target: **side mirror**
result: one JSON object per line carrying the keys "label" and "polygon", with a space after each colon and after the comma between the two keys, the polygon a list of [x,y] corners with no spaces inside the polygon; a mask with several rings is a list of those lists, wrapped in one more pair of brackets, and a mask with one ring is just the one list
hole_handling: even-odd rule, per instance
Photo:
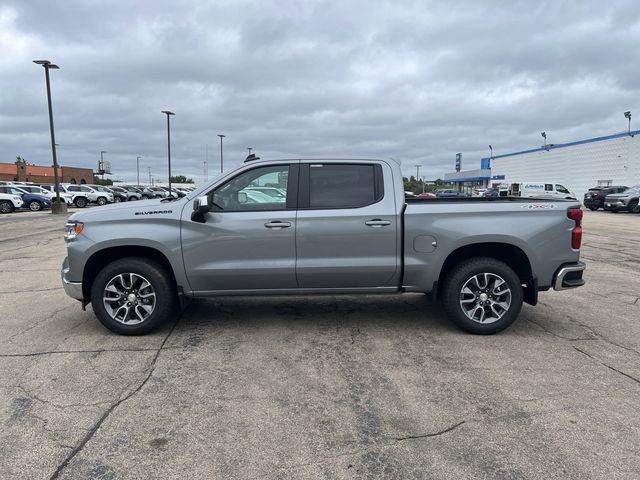
{"label": "side mirror", "polygon": [[248,198],[246,192],[244,192],[240,191],[239,193],[238,191],[238,198],[237,196],[238,203],[243,204],[247,203]]}
{"label": "side mirror", "polygon": [[191,215],[191,220],[197,222],[201,223],[205,223],[206,219],[205,215],[210,211],[208,196],[204,195],[197,198],[193,202],[193,211]]}

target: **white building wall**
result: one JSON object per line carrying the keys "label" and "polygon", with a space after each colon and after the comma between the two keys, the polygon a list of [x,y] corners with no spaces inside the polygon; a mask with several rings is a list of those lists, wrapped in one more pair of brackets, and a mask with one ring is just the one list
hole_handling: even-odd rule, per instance
{"label": "white building wall", "polygon": [[505,182],[529,181],[533,182],[560,183],[576,194],[578,199],[582,199],[585,192],[590,188],[598,185],[598,181],[611,180],[614,185],[624,185],[631,186],[640,184],[640,135],[626,136],[566,146],[507,156],[502,158],[493,158],[491,165],[492,175],[505,175]]}

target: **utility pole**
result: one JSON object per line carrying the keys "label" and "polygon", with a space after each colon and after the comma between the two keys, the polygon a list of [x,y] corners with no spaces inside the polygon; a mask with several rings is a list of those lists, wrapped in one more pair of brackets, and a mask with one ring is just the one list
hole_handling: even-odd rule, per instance
{"label": "utility pole", "polygon": [[167,115],[167,143],[168,165],[168,180],[169,196],[172,197],[171,178],[171,159],[170,136],[170,116],[175,115],[175,113],[171,111],[166,110],[161,112]]}
{"label": "utility pole", "polygon": [[143,157],[138,156],[136,157],[137,175],[137,182],[138,188],[140,185],[140,175],[139,164],[139,160]]}
{"label": "utility pole", "polygon": [[152,180],[151,171],[151,167],[148,167],[149,184],[150,187],[151,185]]}
{"label": "utility pole", "polygon": [[48,60],[34,60],[34,63],[44,66],[47,93],[48,111],[50,131],[52,154],[54,173],[54,180],[56,196],[56,202],[52,206],[52,214],[67,214],[67,207],[66,202],[62,202],[60,198],[60,184],[58,174],[58,164],[57,160],[55,136],[52,110],[52,106],[50,82],[49,69],[60,69],[57,65],[52,63]]}
{"label": "utility pole", "polygon": [[543,137],[544,141],[544,149],[547,150],[547,136],[545,131],[541,132],[541,136]]}
{"label": "utility pole", "polygon": [[103,183],[104,185],[104,163],[103,154],[108,152],[104,151],[100,151],[100,158],[101,158],[100,162],[99,169],[102,173],[101,174]]}
{"label": "utility pole", "polygon": [[225,138],[225,135],[223,134],[219,134],[216,136],[220,137],[220,172],[223,173],[223,138]]}
{"label": "utility pole", "polygon": [[632,117],[631,111],[626,111],[625,113],[624,111],[624,115],[628,120],[628,135],[631,135],[631,115]]}
{"label": "utility pole", "polygon": [[421,166],[422,165],[415,165],[416,169],[416,182],[419,178],[419,170]]}
{"label": "utility pole", "polygon": [[208,144],[206,144],[205,147],[205,153],[204,172],[204,182],[206,183],[208,180]]}

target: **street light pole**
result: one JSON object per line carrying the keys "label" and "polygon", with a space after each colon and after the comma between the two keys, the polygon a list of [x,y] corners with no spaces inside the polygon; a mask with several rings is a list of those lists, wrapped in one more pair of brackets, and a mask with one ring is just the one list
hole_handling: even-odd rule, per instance
{"label": "street light pole", "polygon": [[252,152],[252,147],[247,147],[248,153],[250,156]]}
{"label": "street light pole", "polygon": [[168,180],[169,196],[172,197],[171,180],[171,160],[170,137],[170,116],[176,114],[170,111],[166,110],[161,112],[167,115],[167,141],[168,163]]}
{"label": "street light pole", "polygon": [[137,174],[137,182],[138,188],[140,185],[140,174],[139,165],[139,161],[142,157],[141,156],[137,156],[136,158]]}
{"label": "street light pole", "polygon": [[216,135],[219,137],[220,137],[220,163],[221,173],[223,173],[223,138],[225,138],[225,135],[221,134]]}
{"label": "street light pole", "polygon": [[545,131],[541,132],[541,136],[543,137],[544,141],[544,148],[546,151],[547,147],[547,136]]}
{"label": "street light pole", "polygon": [[104,163],[103,154],[108,152],[106,151],[100,151],[100,163],[99,168],[102,173],[101,173],[103,184],[104,182]]}
{"label": "street light pole", "polygon": [[151,178],[152,180],[151,171],[151,167],[148,167],[149,184],[150,187],[151,185]]}
{"label": "street light pole", "polygon": [[631,135],[631,127],[630,129],[631,121],[631,115],[632,117],[631,111],[627,111],[623,113],[625,114],[624,115],[628,120],[628,135]]}
{"label": "street light pole", "polygon": [[54,205],[52,205],[52,213],[57,214],[62,214],[67,213],[67,207],[66,202],[61,202],[60,195],[60,183],[58,175],[58,164],[57,160],[55,136],[53,119],[51,93],[50,82],[49,69],[60,69],[57,65],[52,63],[48,60],[34,60],[34,63],[44,66],[45,74],[47,95],[48,109],[52,155],[54,171],[54,180],[56,196],[56,200]]}

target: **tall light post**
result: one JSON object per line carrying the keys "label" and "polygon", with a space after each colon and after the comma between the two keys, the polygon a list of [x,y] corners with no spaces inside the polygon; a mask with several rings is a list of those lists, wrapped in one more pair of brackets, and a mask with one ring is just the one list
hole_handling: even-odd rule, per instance
{"label": "tall light post", "polygon": [[148,167],[149,186],[151,186],[152,181],[151,168],[152,167]]}
{"label": "tall light post", "polygon": [[248,153],[250,156],[252,152],[252,147],[247,147]]}
{"label": "tall light post", "polygon": [[62,214],[67,213],[67,207],[66,202],[62,202],[60,198],[60,184],[58,174],[58,164],[57,160],[55,136],[53,118],[49,69],[60,69],[57,65],[52,63],[48,60],[34,60],[33,62],[44,67],[46,84],[50,132],[50,133],[54,174],[54,180],[56,196],[56,200],[54,204],[52,204],[52,214]]}
{"label": "tall light post", "polygon": [[140,177],[139,162],[142,157],[141,156],[137,156],[136,158],[137,176],[137,185],[139,188],[140,184]]}
{"label": "tall light post", "polygon": [[168,163],[168,178],[169,196],[172,197],[171,182],[171,159],[170,136],[170,116],[175,115],[175,113],[167,110],[161,112],[167,115],[167,141]]}
{"label": "tall light post", "polygon": [[100,151],[100,159],[99,170],[101,173],[103,184],[104,182],[104,159],[103,157],[104,153],[109,153],[106,151]]}
{"label": "tall light post", "polygon": [[221,173],[223,173],[223,138],[225,138],[225,135],[223,134],[219,134],[216,136],[220,137],[220,163]]}
{"label": "tall light post", "polygon": [[489,145],[490,153],[490,164],[494,163],[493,162],[493,150],[492,145]]}
{"label": "tall light post", "polygon": [[544,141],[544,148],[546,151],[547,147],[547,136],[545,131],[541,132],[541,136],[543,137]]}
{"label": "tall light post", "polygon": [[631,111],[627,111],[623,113],[625,114],[624,115],[628,120],[628,134],[631,135],[631,127],[630,129],[631,121],[631,115],[632,117]]}

